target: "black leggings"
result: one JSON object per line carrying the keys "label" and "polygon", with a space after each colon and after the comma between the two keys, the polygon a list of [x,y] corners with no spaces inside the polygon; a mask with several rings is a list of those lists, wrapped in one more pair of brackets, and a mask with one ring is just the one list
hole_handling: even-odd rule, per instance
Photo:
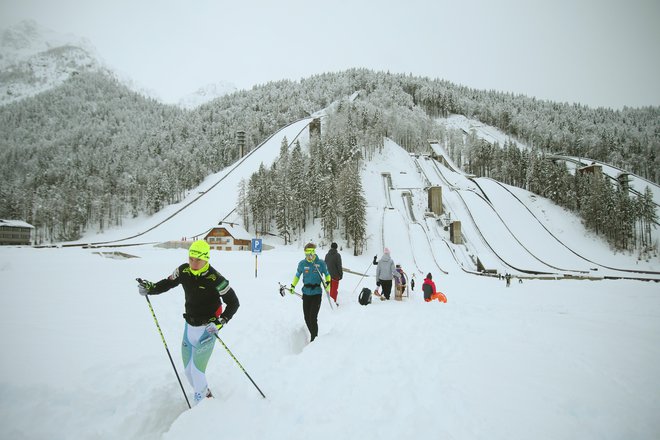
{"label": "black leggings", "polygon": [[310,332],[311,339],[310,342],[316,338],[318,334],[318,324],[317,320],[322,300],[322,294],[316,295],[303,295],[303,309],[305,322]]}
{"label": "black leggings", "polygon": [[386,299],[390,299],[391,290],[392,288],[392,280],[379,280],[382,290],[382,294]]}

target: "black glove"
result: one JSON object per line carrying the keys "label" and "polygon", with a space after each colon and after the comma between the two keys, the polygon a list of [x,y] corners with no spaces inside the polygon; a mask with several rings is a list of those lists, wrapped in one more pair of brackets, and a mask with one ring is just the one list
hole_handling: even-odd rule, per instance
{"label": "black glove", "polygon": [[139,294],[143,296],[147,296],[152,289],[154,288],[155,284],[152,282],[138,278],[136,280],[138,283],[138,288]]}
{"label": "black glove", "polygon": [[376,254],[373,258],[373,264],[376,265],[377,263],[377,256]]}
{"label": "black glove", "polygon": [[377,281],[376,284],[379,288],[381,285],[380,281]]}

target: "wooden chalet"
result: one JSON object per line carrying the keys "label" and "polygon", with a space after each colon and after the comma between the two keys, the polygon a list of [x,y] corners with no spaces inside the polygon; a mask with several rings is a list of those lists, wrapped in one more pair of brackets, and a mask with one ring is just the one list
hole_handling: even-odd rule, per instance
{"label": "wooden chalet", "polygon": [[251,239],[249,233],[241,227],[235,225],[223,224],[213,228],[204,238],[209,244],[211,249],[214,249],[224,251],[251,251]]}
{"label": "wooden chalet", "polygon": [[21,220],[12,220],[0,219],[0,245],[32,245],[32,234],[33,226]]}

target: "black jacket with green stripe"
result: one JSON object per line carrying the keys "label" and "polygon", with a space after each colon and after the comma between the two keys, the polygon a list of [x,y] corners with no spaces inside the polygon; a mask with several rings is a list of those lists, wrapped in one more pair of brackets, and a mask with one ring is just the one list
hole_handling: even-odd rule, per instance
{"label": "black jacket with green stripe", "polygon": [[[193,274],[187,262],[177,267],[169,277],[159,281],[149,291],[149,295],[157,295],[165,292],[179,285],[183,287],[185,294],[185,312],[184,317],[189,324],[197,326],[206,324],[215,317],[220,317],[228,321],[233,317],[240,305],[234,290],[230,286],[228,280],[211,266],[204,272],[197,276]],[[222,311],[222,303],[227,307]]]}

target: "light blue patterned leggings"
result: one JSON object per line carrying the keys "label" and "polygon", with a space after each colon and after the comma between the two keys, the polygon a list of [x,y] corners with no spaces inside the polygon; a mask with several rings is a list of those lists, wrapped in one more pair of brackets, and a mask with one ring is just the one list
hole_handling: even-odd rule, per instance
{"label": "light blue patterned leggings", "polygon": [[205,374],[206,367],[213,351],[215,343],[215,337],[207,332],[206,333],[205,326],[192,326],[187,323],[185,325],[182,344],[182,357],[186,376],[194,391],[194,404],[196,404],[205,397],[208,389],[208,385]]}

